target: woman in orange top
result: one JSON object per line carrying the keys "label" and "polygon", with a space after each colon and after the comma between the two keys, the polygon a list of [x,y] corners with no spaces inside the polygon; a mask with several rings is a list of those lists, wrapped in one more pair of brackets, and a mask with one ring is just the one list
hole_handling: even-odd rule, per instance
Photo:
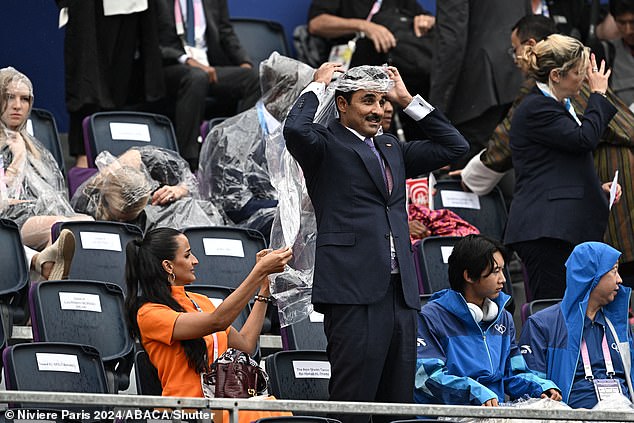
{"label": "woman in orange top", "polygon": [[[229,347],[253,354],[261,330],[270,294],[267,275],[281,271],[292,256],[290,248],[275,250],[263,250],[257,253],[255,266],[241,285],[216,308],[206,296],[187,292],[183,288],[195,280],[195,267],[198,261],[191,251],[187,237],[179,231],[169,228],[158,228],[147,233],[144,238],[130,242],[126,248],[127,318],[132,331],[141,341],[160,377],[164,396],[203,397],[200,373],[207,370],[210,364]],[[232,323],[254,295],[259,288],[257,299],[247,320],[240,331],[232,327]],[[240,412],[240,420],[249,421],[253,420],[251,412]],[[261,413],[257,412],[255,418],[261,417]]]}

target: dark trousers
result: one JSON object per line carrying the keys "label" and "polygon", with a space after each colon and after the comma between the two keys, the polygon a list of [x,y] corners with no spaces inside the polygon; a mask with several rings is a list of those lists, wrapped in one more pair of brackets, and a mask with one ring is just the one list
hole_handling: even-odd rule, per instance
{"label": "dark trousers", "polygon": [[[235,114],[235,103],[239,101],[240,111],[253,107],[260,96],[259,81],[257,70],[238,67],[237,66],[215,67],[218,81],[210,86],[208,74],[201,69],[182,64],[175,64],[164,67],[164,73],[168,97],[173,99],[175,107],[174,116],[174,124],[176,137],[178,142],[180,155],[191,163],[198,161],[200,145],[197,141],[200,134],[200,124],[204,118],[207,96],[217,97],[222,104],[217,107],[221,114],[228,116]],[[224,109],[222,105],[233,105]]]}
{"label": "dark trousers", "polygon": [[527,301],[542,299],[563,298],[566,286],[566,278],[565,263],[572,252],[574,245],[566,241],[549,238],[540,238],[540,239],[515,243],[510,246],[519,254],[527,272],[529,290],[532,298],[527,298]]}
{"label": "dark trousers", "polygon": [[[331,401],[392,402],[413,403],[413,396],[416,354],[417,312],[405,305],[399,276],[394,274],[386,296],[377,303],[366,305],[322,305],[321,309],[324,314],[324,329],[328,341],[327,352],[331,367],[331,377],[329,387]],[[369,415],[345,414],[333,416],[345,423],[363,423],[368,421]],[[373,423],[387,422],[408,417],[400,416],[374,415]]]}

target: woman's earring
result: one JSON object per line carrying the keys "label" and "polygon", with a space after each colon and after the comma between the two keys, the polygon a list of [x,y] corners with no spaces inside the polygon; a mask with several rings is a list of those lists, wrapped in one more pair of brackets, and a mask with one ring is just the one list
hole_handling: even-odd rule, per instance
{"label": "woman's earring", "polygon": [[171,273],[168,273],[168,277],[167,278],[168,281],[172,286],[175,282],[175,275],[172,271]]}

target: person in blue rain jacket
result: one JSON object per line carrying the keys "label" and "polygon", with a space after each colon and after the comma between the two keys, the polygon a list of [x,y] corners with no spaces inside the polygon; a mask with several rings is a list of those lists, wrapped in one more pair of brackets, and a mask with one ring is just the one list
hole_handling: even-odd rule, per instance
{"label": "person in blue rain jacket", "polygon": [[420,311],[417,345],[417,369],[415,377],[415,400],[419,403],[496,406],[508,396],[512,399],[523,397],[548,397],[555,400],[562,400],[559,390],[555,383],[538,376],[529,370],[515,342],[515,328],[511,314],[503,308],[511,298],[502,291],[505,281],[503,273],[505,250],[498,242],[479,235],[467,235],[456,244],[448,260],[450,289],[438,291]]}

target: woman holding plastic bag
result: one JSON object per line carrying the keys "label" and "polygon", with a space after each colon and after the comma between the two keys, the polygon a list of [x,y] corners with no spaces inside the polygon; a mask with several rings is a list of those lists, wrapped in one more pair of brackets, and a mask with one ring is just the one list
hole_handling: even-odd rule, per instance
{"label": "woman holding plastic bag", "polygon": [[[203,376],[209,372],[211,364],[230,347],[251,354],[255,349],[270,297],[268,275],[281,271],[292,256],[292,251],[288,248],[276,250],[263,250],[257,253],[255,267],[239,287],[216,308],[207,297],[186,291],[185,286],[196,280],[195,267],[198,261],[191,251],[187,237],[179,231],[168,228],[160,228],[149,231],[144,238],[130,242],[126,248],[127,318],[133,334],[139,338],[151,361],[157,369],[161,382],[163,396],[204,397]],[[255,305],[240,332],[230,325],[253,297],[256,292]],[[242,411],[239,416],[241,422],[247,422],[280,413]]]}

